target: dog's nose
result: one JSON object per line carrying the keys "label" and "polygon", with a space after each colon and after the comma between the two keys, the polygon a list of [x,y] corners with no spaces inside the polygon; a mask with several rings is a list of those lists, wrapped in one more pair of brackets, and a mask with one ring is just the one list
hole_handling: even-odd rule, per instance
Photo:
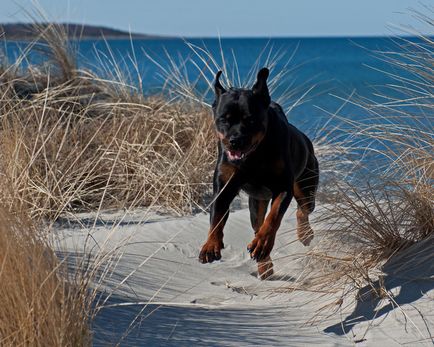
{"label": "dog's nose", "polygon": [[239,138],[237,137],[231,137],[229,140],[229,144],[233,147],[237,147],[239,146],[241,142]]}
{"label": "dog's nose", "polygon": [[234,148],[239,148],[243,146],[244,140],[242,137],[231,137],[229,140],[230,145]]}

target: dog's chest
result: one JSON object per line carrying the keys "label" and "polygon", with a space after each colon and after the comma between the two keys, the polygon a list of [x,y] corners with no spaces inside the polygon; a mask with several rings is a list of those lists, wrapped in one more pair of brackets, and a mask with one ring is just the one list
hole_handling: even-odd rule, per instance
{"label": "dog's chest", "polygon": [[272,191],[267,187],[263,185],[259,185],[247,183],[242,186],[242,190],[246,193],[251,197],[255,199],[262,200],[268,200],[272,198]]}

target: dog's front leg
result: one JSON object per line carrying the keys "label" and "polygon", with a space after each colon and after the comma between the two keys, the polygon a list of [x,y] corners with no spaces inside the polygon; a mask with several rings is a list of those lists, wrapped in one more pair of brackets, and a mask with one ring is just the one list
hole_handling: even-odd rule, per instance
{"label": "dog's front leg", "polygon": [[210,263],[216,260],[221,260],[221,251],[224,247],[223,240],[223,229],[228,217],[230,204],[239,191],[239,186],[236,181],[236,179],[225,181],[219,178],[215,188],[216,197],[211,207],[210,227],[207,240],[204,245],[203,245],[199,255],[199,261],[203,263]]}
{"label": "dog's front leg", "polygon": [[251,257],[259,262],[265,260],[270,254],[274,245],[275,237],[283,216],[287,209],[292,199],[292,191],[286,191],[288,192],[283,192],[273,198],[272,202],[271,209],[264,222],[260,228],[252,242],[247,246],[248,250],[251,254]]}

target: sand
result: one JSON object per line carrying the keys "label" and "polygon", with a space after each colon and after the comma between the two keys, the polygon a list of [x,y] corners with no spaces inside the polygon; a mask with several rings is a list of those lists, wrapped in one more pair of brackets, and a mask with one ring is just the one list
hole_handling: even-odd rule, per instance
{"label": "sand", "polygon": [[[112,263],[100,287],[101,293],[99,305],[103,305],[96,318],[93,328],[95,346],[115,345],[142,346],[310,346],[314,345],[335,346],[426,346],[433,345],[434,323],[434,268],[432,263],[419,265],[418,269],[402,267],[402,258],[385,265],[385,287],[395,294],[394,300],[382,300],[363,295],[367,288],[361,290],[359,299],[350,297],[340,306],[335,303],[339,296],[324,296],[307,291],[293,290],[305,268],[302,255],[323,236],[318,235],[312,245],[306,248],[296,239],[294,205],[290,208],[280,229],[272,255],[276,272],[272,280],[260,281],[256,276],[256,264],[249,257],[246,247],[254,235],[250,226],[248,210],[242,206],[239,210],[232,212],[225,229],[225,247],[222,260],[211,264],[200,264],[197,259],[199,250],[206,237],[209,216],[204,213],[190,217],[174,218],[138,210],[131,213],[112,211],[101,214],[95,224],[92,215],[82,215],[80,223],[62,223],[57,226],[57,233],[60,237],[59,249],[72,257],[83,252],[113,254]],[[419,249],[407,256],[412,257],[415,252],[434,252],[434,243],[432,238]],[[328,303],[330,308],[319,315],[318,310]]]}

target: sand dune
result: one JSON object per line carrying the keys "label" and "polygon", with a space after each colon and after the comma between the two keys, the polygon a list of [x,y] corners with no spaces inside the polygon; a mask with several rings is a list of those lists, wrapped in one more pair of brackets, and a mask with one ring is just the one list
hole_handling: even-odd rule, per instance
{"label": "sand dune", "polygon": [[[83,245],[94,246],[94,253],[119,247],[119,258],[111,273],[107,275],[102,286],[103,296],[110,296],[94,322],[94,345],[111,345],[121,341],[121,345],[172,346],[245,346],[252,345],[275,346],[347,346],[432,345],[434,329],[434,297],[433,264],[419,264],[419,271],[402,268],[402,257],[386,264],[385,285],[396,293],[395,302],[369,298],[361,288],[359,300],[342,306],[345,310],[330,317],[319,316],[315,325],[306,324],[328,300],[333,303],[333,297],[326,299],[307,291],[291,291],[303,270],[303,262],[300,257],[307,249],[295,238],[295,219],[292,207],[280,229],[273,253],[276,274],[272,280],[262,282],[256,278],[256,264],[249,258],[246,246],[253,234],[249,221],[248,210],[244,208],[231,213],[225,232],[225,247],[222,261],[204,265],[197,261],[198,252],[205,239],[208,226],[208,215],[202,214],[186,218],[172,218],[155,215],[146,216],[140,211],[127,215],[119,225],[114,227],[122,212],[105,213],[94,227],[88,228],[71,225],[59,226],[58,230],[63,239],[62,250],[72,254],[83,251]],[[434,251],[434,242],[428,240],[421,251]],[[83,216],[83,221],[92,220],[93,216]],[[133,321],[132,330],[127,330]]]}

